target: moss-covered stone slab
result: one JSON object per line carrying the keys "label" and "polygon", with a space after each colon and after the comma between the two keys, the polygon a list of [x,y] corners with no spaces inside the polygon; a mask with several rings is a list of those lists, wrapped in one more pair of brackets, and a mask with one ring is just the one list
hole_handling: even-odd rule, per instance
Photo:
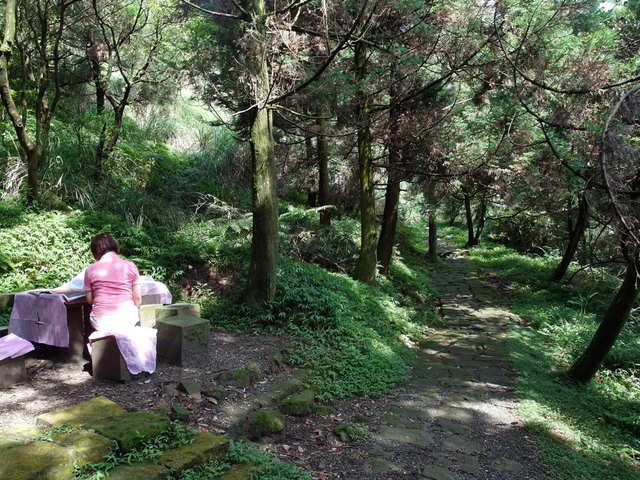
{"label": "moss-covered stone slab", "polygon": [[[324,405],[314,405],[313,408],[313,413],[317,415],[324,416],[328,416],[336,413],[336,409],[332,407]],[[359,423],[369,423],[368,418],[367,421],[361,420],[360,420],[357,415],[355,420]]]}
{"label": "moss-covered stone slab", "polygon": [[76,465],[80,466],[101,461],[116,445],[114,441],[96,433],[85,430],[75,430],[52,438],[53,442],[66,448],[70,451]]}
{"label": "moss-covered stone slab", "polygon": [[473,410],[465,408],[450,406],[444,406],[437,411],[437,416],[443,418],[450,420],[454,420],[462,422],[471,422],[473,419]]}
{"label": "moss-covered stone slab", "polygon": [[101,396],[68,408],[61,409],[38,416],[36,420],[39,424],[51,427],[63,426],[78,427],[97,421],[123,416],[127,414],[126,410],[105,397]]}
{"label": "moss-covered stone slab", "polygon": [[252,380],[250,375],[248,371],[244,369],[234,369],[222,373],[218,378],[218,382],[223,385],[227,385],[234,386],[238,388],[246,388],[250,386]]}
{"label": "moss-covered stone slab", "polygon": [[265,470],[265,465],[243,462],[244,463],[237,464],[231,467],[227,472],[220,476],[215,478],[219,480],[249,480],[256,477],[256,473],[259,477],[259,472]]}
{"label": "moss-covered stone slab", "polygon": [[390,442],[397,442],[410,444],[424,447],[432,444],[434,440],[434,434],[421,430],[401,427],[387,426],[382,426],[378,432],[374,436],[374,440],[384,444]]}
{"label": "moss-covered stone slab", "polygon": [[371,457],[364,460],[364,469],[367,474],[372,475],[384,474],[397,473],[403,473],[404,471],[402,466],[389,460],[375,457]]}
{"label": "moss-covered stone slab", "polygon": [[51,442],[37,441],[0,452],[0,480],[67,480],[72,477],[74,460],[71,450]]}
{"label": "moss-covered stone slab", "polygon": [[443,467],[431,465],[428,465],[423,468],[420,478],[422,480],[456,480],[456,477],[453,472]]}
{"label": "moss-covered stone slab", "polygon": [[17,446],[22,445],[26,442],[32,440],[43,433],[45,431],[45,427],[28,424],[21,424],[13,427],[4,432],[0,432],[0,451]]}
{"label": "moss-covered stone slab", "polygon": [[282,402],[280,407],[282,412],[289,415],[300,416],[310,415],[313,411],[313,407],[316,394],[315,390],[311,389],[306,389],[301,392],[290,396]]}
{"label": "moss-covered stone slab", "polygon": [[471,441],[463,438],[457,437],[450,437],[443,440],[442,446],[444,450],[455,451],[470,454],[476,453],[482,451],[483,449],[482,445],[476,442]]}
{"label": "moss-covered stone slab", "polygon": [[262,407],[266,407],[272,405],[297,392],[303,388],[303,382],[302,378],[292,377],[279,382],[268,389],[267,392],[260,394],[256,397],[256,403]]}
{"label": "moss-covered stone slab", "polygon": [[492,464],[492,468],[500,472],[507,473],[514,473],[519,471],[523,468],[521,464],[513,460],[503,457],[493,459]]}
{"label": "moss-covered stone slab", "polygon": [[466,424],[457,423],[450,420],[443,418],[439,418],[434,427],[434,430],[459,435],[470,435],[472,432],[472,427]]}
{"label": "moss-covered stone slab", "polygon": [[384,412],[393,414],[399,416],[410,418],[421,419],[426,419],[430,418],[430,414],[428,410],[424,410],[415,408],[411,408],[398,405],[390,405],[384,409]]}
{"label": "moss-covered stone slab", "polygon": [[252,439],[256,439],[281,432],[286,426],[286,422],[281,412],[274,410],[262,412],[253,412],[247,417],[246,428],[247,436]]}
{"label": "moss-covered stone slab", "polygon": [[132,412],[120,417],[103,420],[87,424],[86,428],[91,429],[108,438],[116,441],[121,448],[125,451],[129,451],[137,447],[160,434],[170,427],[170,422],[168,418],[151,413],[145,412]]}
{"label": "moss-covered stone slab", "polygon": [[229,439],[214,435],[202,432],[197,432],[195,440],[191,443],[177,448],[164,453],[157,462],[171,470],[180,472],[186,469],[191,468],[198,464],[204,464],[215,458],[220,458],[225,455],[229,447]]}
{"label": "moss-covered stone slab", "polygon": [[170,472],[168,469],[161,465],[149,464],[143,465],[129,465],[117,467],[108,473],[105,478],[109,480],[163,480],[167,478]]}
{"label": "moss-covered stone slab", "polygon": [[436,464],[443,466],[450,467],[454,466],[456,469],[479,477],[481,473],[480,465],[478,461],[475,457],[466,454],[458,453],[453,455],[442,452],[434,455],[437,460]]}
{"label": "moss-covered stone slab", "polygon": [[200,398],[201,396],[202,389],[201,385],[191,380],[186,379],[181,381],[180,384],[181,389],[189,395],[196,398]]}

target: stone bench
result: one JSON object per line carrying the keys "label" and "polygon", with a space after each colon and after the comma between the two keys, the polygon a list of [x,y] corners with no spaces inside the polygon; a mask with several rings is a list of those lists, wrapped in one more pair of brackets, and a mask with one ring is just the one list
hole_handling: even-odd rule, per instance
{"label": "stone bench", "polygon": [[140,308],[140,325],[151,328],[156,328],[156,322],[159,320],[184,314],[196,317],[200,317],[200,306],[196,304],[180,303],[167,305],[159,304],[152,304],[142,305]]}
{"label": "stone bench", "polygon": [[208,360],[208,352],[210,325],[208,320],[193,315],[181,314],[157,320],[156,327],[158,331],[157,344],[158,359],[179,366],[195,366],[205,364]]}
{"label": "stone bench", "polygon": [[0,387],[8,387],[12,385],[27,380],[26,369],[25,354],[34,349],[31,343],[22,339],[16,337],[12,338],[4,336],[0,338],[0,344],[2,347],[3,355],[9,355],[0,361]]}
{"label": "stone bench", "polygon": [[95,340],[91,343],[91,375],[97,378],[113,380],[121,382],[128,382],[133,378],[128,369],[125,361],[118,347],[115,337],[111,336],[106,337]]}

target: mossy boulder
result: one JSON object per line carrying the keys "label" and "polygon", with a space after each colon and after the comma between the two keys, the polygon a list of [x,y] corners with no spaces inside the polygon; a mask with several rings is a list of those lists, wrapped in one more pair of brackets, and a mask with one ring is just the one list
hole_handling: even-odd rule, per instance
{"label": "mossy boulder", "polygon": [[314,389],[306,389],[299,393],[290,396],[282,402],[281,409],[285,414],[297,416],[304,416],[313,413],[314,399],[315,401],[316,393]]}
{"label": "mossy boulder", "polygon": [[314,405],[313,408],[313,413],[317,415],[324,416],[326,416],[331,415],[336,413],[336,409],[332,407],[324,405]]}
{"label": "mossy boulder", "polygon": [[229,439],[203,432],[198,432],[193,442],[179,447],[164,453],[159,459],[158,462],[173,471],[181,471],[193,467],[198,464],[205,464],[215,458],[220,458],[225,455],[229,447]]}
{"label": "mossy boulder", "polygon": [[344,423],[339,425],[334,428],[333,432],[341,441],[346,443],[353,442],[359,442],[365,441],[371,437],[371,433],[364,427],[360,425],[347,423]]}
{"label": "mossy boulder", "polygon": [[221,476],[216,478],[220,480],[245,480],[253,478],[258,474],[258,478],[260,472],[265,470],[265,465],[244,462],[239,464],[234,465],[225,473]]}
{"label": "mossy boulder", "polygon": [[262,366],[256,363],[250,363],[246,368],[247,373],[252,381],[258,381],[262,380],[267,376]]}
{"label": "mossy boulder", "polygon": [[108,419],[88,424],[87,428],[93,430],[110,439],[115,440],[124,451],[129,451],[162,433],[170,427],[170,421],[166,417],[146,412],[133,412],[117,418]]}
{"label": "mossy boulder", "polygon": [[229,385],[234,386],[240,388],[246,388],[250,386],[252,381],[250,373],[244,369],[237,369],[224,372],[218,377],[218,382],[223,385]]}
{"label": "mossy boulder", "polygon": [[246,426],[247,436],[251,439],[256,439],[281,432],[286,426],[286,422],[281,412],[277,410],[268,410],[270,411],[254,412],[249,415],[247,419]]}
{"label": "mossy boulder", "polygon": [[223,400],[228,394],[228,392],[223,388],[217,387],[213,387],[203,391],[202,394],[206,396],[206,397],[210,397],[215,399],[218,400]]}

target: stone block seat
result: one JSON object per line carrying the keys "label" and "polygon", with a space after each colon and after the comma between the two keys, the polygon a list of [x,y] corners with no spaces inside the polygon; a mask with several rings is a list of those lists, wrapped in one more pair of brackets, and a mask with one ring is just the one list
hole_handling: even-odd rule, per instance
{"label": "stone block seat", "polygon": [[158,332],[157,345],[158,359],[179,366],[194,366],[204,364],[208,359],[208,350],[210,326],[208,320],[193,315],[182,314],[156,320],[156,328]]}
{"label": "stone block seat", "polygon": [[114,336],[106,336],[91,342],[91,375],[97,378],[126,382],[131,380],[132,376],[128,369],[125,361],[118,347],[117,342]]}
{"label": "stone block seat", "polygon": [[26,371],[25,354],[34,349],[33,345],[27,341],[14,335],[7,335],[0,337],[0,387],[7,387],[23,381],[27,379]]}

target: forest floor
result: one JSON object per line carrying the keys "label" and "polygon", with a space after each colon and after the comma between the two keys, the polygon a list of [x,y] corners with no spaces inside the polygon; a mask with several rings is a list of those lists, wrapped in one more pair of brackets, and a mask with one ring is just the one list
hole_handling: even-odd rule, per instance
{"label": "forest floor", "polygon": [[[332,403],[335,412],[327,416],[287,417],[287,426],[281,434],[263,439],[259,443],[283,460],[296,464],[309,471],[314,479],[385,480],[431,479],[436,480],[541,480],[547,477],[535,458],[535,445],[518,418],[513,389],[514,372],[508,361],[508,328],[512,320],[505,312],[491,305],[466,258],[455,254],[446,256],[436,275],[446,325],[424,340],[417,349],[417,361],[410,381],[387,396],[372,399],[356,398]],[[179,367],[161,363],[153,375],[122,383],[95,379],[79,364],[69,364],[33,355],[27,361],[28,378],[25,382],[0,391],[0,433],[20,424],[34,424],[38,415],[103,395],[125,408],[159,412],[180,406],[189,410],[189,424],[199,430],[220,434],[229,430],[229,408],[242,404],[290,375],[288,369],[277,366],[273,359],[290,343],[287,338],[269,335],[245,334],[212,331],[208,363],[203,367]],[[246,388],[225,387],[226,396],[220,400],[179,391],[180,382],[191,379],[204,389],[219,387],[215,379],[224,371],[245,368],[252,364],[260,364],[268,376]],[[367,441],[343,442],[332,431],[338,424],[359,423],[363,418],[372,436]]]}

